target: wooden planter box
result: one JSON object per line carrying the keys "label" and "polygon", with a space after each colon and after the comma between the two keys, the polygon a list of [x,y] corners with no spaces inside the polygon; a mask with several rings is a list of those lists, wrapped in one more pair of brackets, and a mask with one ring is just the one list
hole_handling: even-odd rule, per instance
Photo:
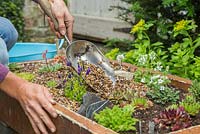
{"label": "wooden planter box", "polygon": [[[56,134],[113,134],[117,133],[100,125],[64,107],[59,104],[56,104],[55,107],[59,114],[58,118],[54,119],[53,121],[56,126],[57,129]],[[0,121],[2,121],[12,128],[17,132],[20,134],[34,134],[34,132],[28,119],[22,109],[19,103],[14,99],[6,95],[4,92],[0,91],[0,106],[1,112],[0,117]],[[189,80],[185,79],[175,76],[171,75],[167,75],[172,81],[172,85],[181,89],[186,90],[188,89],[192,82]],[[196,126],[174,132],[171,133],[173,134],[196,134],[200,133],[200,125]],[[129,67],[131,71],[136,71],[134,70],[138,68],[137,67],[126,63],[124,63],[125,66],[129,66]]]}

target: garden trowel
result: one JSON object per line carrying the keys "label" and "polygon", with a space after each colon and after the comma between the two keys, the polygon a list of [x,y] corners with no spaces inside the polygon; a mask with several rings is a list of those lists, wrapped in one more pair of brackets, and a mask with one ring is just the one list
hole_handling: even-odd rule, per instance
{"label": "garden trowel", "polygon": [[[88,41],[84,40],[80,40],[72,42],[69,41],[66,35],[64,37],[68,44],[66,51],[66,55],[68,60],[72,63],[72,67],[78,72],[78,61],[79,59],[88,63],[97,65],[99,67],[103,70],[108,77],[112,80],[114,86],[116,80],[115,79],[114,69],[111,67],[108,61],[98,48],[92,43]],[[36,1],[38,2],[40,6],[48,17],[50,17],[54,23],[56,31],[57,29],[58,31],[58,23],[56,19],[53,15],[51,11],[50,5],[48,1],[49,0],[40,0]]]}

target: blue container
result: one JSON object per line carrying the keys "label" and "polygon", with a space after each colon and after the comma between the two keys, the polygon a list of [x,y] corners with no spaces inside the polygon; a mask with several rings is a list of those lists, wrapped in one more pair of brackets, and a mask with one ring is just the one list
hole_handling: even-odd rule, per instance
{"label": "blue container", "polygon": [[54,58],[54,57],[56,54],[57,53],[56,44],[40,43],[16,43],[13,48],[9,51],[9,61],[10,63],[15,62],[25,62],[29,61],[42,60],[42,53],[46,50],[48,50],[46,57],[49,59]]}

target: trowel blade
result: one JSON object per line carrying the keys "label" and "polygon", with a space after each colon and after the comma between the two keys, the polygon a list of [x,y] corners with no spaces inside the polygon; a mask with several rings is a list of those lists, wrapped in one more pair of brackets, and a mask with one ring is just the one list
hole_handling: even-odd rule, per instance
{"label": "trowel blade", "polygon": [[114,70],[110,65],[108,61],[98,48],[92,43],[88,41],[82,40],[77,40],[79,41],[72,42],[71,45],[68,46],[66,50],[66,54],[67,58],[71,63],[73,67],[77,72],[78,70],[78,60],[79,58],[83,61],[99,66],[111,80],[113,83],[114,85],[115,83],[115,77]]}

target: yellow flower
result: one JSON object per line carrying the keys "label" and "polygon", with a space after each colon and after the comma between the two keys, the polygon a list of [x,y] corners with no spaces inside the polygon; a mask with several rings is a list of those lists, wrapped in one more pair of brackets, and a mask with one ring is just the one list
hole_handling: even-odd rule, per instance
{"label": "yellow flower", "polygon": [[179,31],[185,29],[185,28],[187,25],[188,24],[186,20],[182,20],[178,22],[177,21],[174,27],[174,31]]}
{"label": "yellow flower", "polygon": [[135,33],[139,31],[139,30],[144,28],[145,22],[142,18],[137,24],[133,26],[130,33]]}

